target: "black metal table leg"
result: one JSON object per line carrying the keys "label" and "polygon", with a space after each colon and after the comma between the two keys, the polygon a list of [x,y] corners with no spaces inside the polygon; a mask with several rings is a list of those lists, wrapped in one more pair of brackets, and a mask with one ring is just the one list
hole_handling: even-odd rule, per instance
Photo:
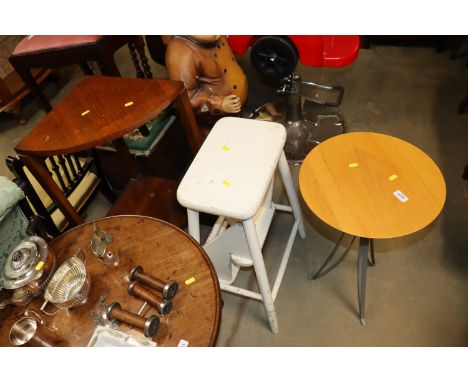
{"label": "black metal table leg", "polygon": [[[329,264],[335,256],[341,242],[345,234],[343,232],[338,241],[330,254],[324,262],[320,267],[317,272],[309,274],[307,277],[310,280],[315,280],[325,275],[341,263],[341,262],[346,256],[349,252],[353,244],[356,237],[353,236],[352,240],[345,251],[340,255],[338,257],[333,263]],[[327,265],[330,265],[328,267],[327,269]]]}
{"label": "black metal table leg", "polygon": [[365,314],[365,303],[366,281],[366,273],[368,261],[368,253],[369,243],[370,239],[361,237],[359,243],[358,269],[358,290],[359,312],[361,325],[366,325]]}
{"label": "black metal table leg", "polygon": [[[358,267],[358,292],[359,314],[361,325],[365,326],[367,322],[365,318],[365,306],[366,284],[366,274],[368,265],[375,266],[374,240],[368,238],[360,237],[359,240]],[[307,275],[309,280],[315,280],[325,275],[337,266],[346,256],[349,252],[356,237],[354,237],[348,247],[341,255],[337,256],[337,250],[345,234],[343,233],[331,253],[320,267],[316,273]],[[369,252],[369,246],[370,248],[370,259],[368,258]],[[337,258],[333,261],[332,261],[335,257]]]}
{"label": "black metal table leg", "polygon": [[373,266],[377,265],[376,264],[374,250],[374,240],[372,239],[370,239],[370,253],[371,257],[368,261],[368,265]]}

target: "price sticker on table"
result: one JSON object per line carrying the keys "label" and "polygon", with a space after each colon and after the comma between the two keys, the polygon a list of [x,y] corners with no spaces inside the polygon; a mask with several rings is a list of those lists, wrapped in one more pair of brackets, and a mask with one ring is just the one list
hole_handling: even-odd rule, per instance
{"label": "price sticker on table", "polygon": [[196,281],[195,277],[192,277],[186,280],[185,281],[185,285],[189,285],[195,282]]}
{"label": "price sticker on table", "polygon": [[189,346],[189,342],[187,340],[181,339],[178,344],[178,347],[187,347]]}
{"label": "price sticker on table", "polygon": [[398,191],[393,192],[393,195],[395,195],[395,197],[403,203],[407,202],[410,199],[400,190],[396,190]]}
{"label": "price sticker on table", "polygon": [[36,270],[38,271],[41,270],[44,264],[44,262],[43,261],[39,261],[36,266],[35,269]]}

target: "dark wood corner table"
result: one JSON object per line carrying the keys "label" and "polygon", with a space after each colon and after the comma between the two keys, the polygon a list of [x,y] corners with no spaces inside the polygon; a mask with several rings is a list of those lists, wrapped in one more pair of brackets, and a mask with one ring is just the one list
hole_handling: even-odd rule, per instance
{"label": "dark wood corner table", "polygon": [[[38,312],[48,327],[57,329],[58,346],[87,346],[96,325],[92,319],[91,313],[102,294],[108,293],[104,303],[119,302],[124,309],[137,313],[143,302],[127,293],[129,271],[135,266],[142,266],[144,271],[163,280],[173,279],[179,283],[179,289],[173,301],[173,307],[169,314],[161,318],[159,330],[152,339],[159,346],[177,346],[180,340],[188,341],[188,346],[215,346],[218,334],[221,316],[221,299],[218,278],[208,257],[200,245],[186,233],[171,224],[154,218],[128,215],[103,218],[96,221],[98,227],[112,234],[120,257],[119,264],[115,267],[108,266],[99,261],[88,248],[93,234],[93,223],[89,222],[71,229],[50,242],[49,246],[56,255],[58,265],[72,256],[80,249],[84,252],[91,281],[91,289],[86,303],[70,310],[62,310],[53,316],[48,316],[38,311],[44,300],[38,296],[26,306],[20,307],[7,306],[4,310],[0,310],[0,346],[10,346],[9,333],[11,326],[26,309],[32,309]],[[143,337],[143,333],[121,322],[117,329],[133,335]],[[159,314],[152,307],[142,312],[146,317]],[[187,285],[185,281],[193,278],[193,282]]]}
{"label": "dark wood corner table", "polygon": [[[313,213],[330,226],[342,232],[359,238],[358,273],[358,291],[359,313],[361,324],[365,326],[365,293],[367,264],[375,265],[373,239],[388,239],[404,236],[419,231],[434,221],[441,211],[445,202],[446,190],[444,178],[440,170],[430,157],[417,147],[401,139],[384,134],[367,132],[354,132],[337,136],[325,141],[312,150],[305,159],[300,169],[299,180],[300,191],[307,205]],[[336,253],[339,243],[315,274],[309,275],[309,279],[316,279],[324,275],[340,263],[349,251],[351,244],[341,256]],[[367,260],[370,246],[371,259]]]}
{"label": "dark wood corner table", "polygon": [[123,136],[147,123],[168,107],[175,102],[192,154],[195,155],[202,143],[202,138],[195,119],[186,90],[182,82],[163,80],[97,76],[90,76],[85,78],[20,141],[15,150],[28,168],[68,220],[75,226],[84,222],[56,184],[42,161],[46,156],[70,154],[88,150],[112,141],[116,149],[120,160],[116,163],[133,180],[109,213],[114,215],[127,213],[154,216],[173,223],[179,226],[184,226],[185,213],[178,205],[176,199],[177,182],[170,180],[153,177],[142,177],[125,143]]}

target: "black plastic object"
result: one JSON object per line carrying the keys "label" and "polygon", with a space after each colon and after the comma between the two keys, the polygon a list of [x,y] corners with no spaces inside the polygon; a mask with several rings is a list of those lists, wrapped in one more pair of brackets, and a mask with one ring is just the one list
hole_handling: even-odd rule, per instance
{"label": "black plastic object", "polygon": [[264,36],[256,40],[251,49],[250,57],[252,65],[257,71],[261,75],[269,79],[280,79],[293,73],[298,61],[298,54],[296,48],[289,38],[285,36],[273,36]]}

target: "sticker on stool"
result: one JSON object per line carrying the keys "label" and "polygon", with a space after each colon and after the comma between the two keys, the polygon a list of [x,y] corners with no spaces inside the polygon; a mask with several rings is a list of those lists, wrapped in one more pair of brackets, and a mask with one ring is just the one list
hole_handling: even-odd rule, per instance
{"label": "sticker on stool", "polygon": [[410,199],[400,190],[396,190],[398,191],[393,192],[393,195],[403,203],[408,201]]}

